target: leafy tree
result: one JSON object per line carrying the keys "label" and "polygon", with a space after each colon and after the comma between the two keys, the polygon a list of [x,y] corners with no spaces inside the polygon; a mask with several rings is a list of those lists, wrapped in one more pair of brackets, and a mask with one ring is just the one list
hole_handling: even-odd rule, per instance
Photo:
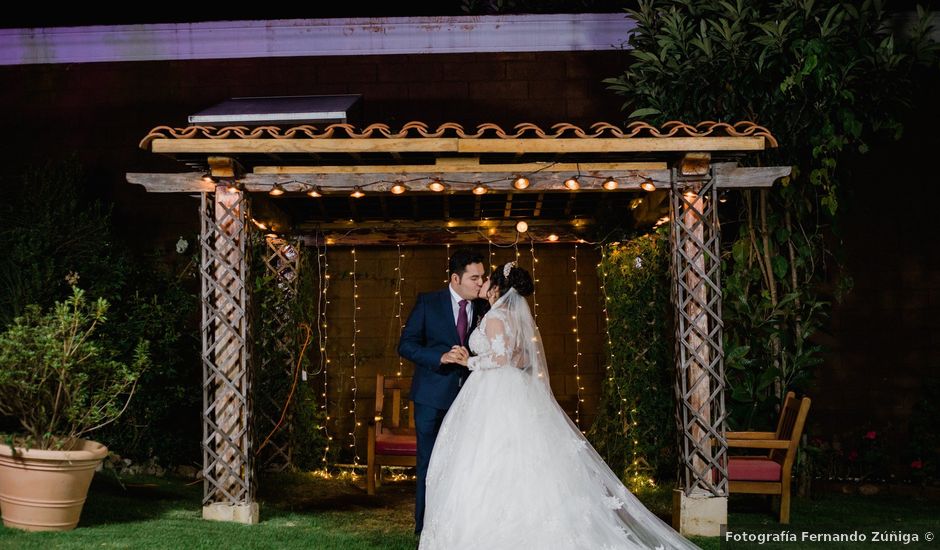
{"label": "leafy tree", "polygon": [[820,360],[821,347],[810,340],[826,321],[831,303],[851,286],[851,280],[843,275],[831,294],[824,289],[838,266],[838,216],[845,189],[847,159],[866,153],[876,140],[902,134],[901,113],[909,105],[916,72],[936,65],[937,44],[930,40],[929,14],[919,7],[916,18],[902,35],[879,0],[855,3],[826,0],[730,1],[642,0],[637,10],[628,10],[636,23],[629,54],[634,60],[622,75],[606,80],[612,90],[627,97],[624,107],[630,118],[644,118],[658,124],[669,120],[755,121],[772,130],[780,145],[754,158],[756,163],[794,165],[793,175],[769,190],[743,192],[728,203],[739,213],[738,223],[725,224],[723,270],[726,367],[732,400],[732,422],[743,426],[770,421],[773,407],[788,388],[805,385]]}

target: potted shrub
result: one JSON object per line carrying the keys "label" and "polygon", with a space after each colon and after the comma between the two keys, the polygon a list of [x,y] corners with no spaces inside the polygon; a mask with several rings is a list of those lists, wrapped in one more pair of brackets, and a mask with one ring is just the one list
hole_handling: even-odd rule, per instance
{"label": "potted shrub", "polygon": [[71,296],[45,312],[33,304],[0,334],[0,413],[19,421],[20,433],[5,435],[0,445],[0,508],[5,526],[30,530],[67,530],[76,527],[95,469],[108,452],[104,445],[84,438],[89,432],[115,421],[126,408],[140,375],[148,363],[147,341],[138,342],[133,360],[129,364],[118,360],[114,351],[96,337],[96,330],[106,319],[108,304],[104,299],[89,301],[81,289],[74,287]]}

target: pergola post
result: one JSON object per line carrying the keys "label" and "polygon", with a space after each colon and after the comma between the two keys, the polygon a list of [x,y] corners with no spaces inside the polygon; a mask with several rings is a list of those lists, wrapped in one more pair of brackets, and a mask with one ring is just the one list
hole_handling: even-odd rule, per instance
{"label": "pergola post", "polygon": [[265,470],[283,471],[293,467],[292,438],[293,407],[284,408],[294,380],[297,357],[296,343],[297,329],[292,313],[292,307],[297,296],[302,248],[297,239],[290,240],[271,234],[265,237],[264,255],[263,259],[265,270],[273,285],[267,306],[262,312],[265,318],[256,320],[265,328],[261,345],[259,377],[255,384],[261,394],[258,413],[259,436],[266,439],[260,443],[259,466]]}
{"label": "pergola post", "polygon": [[708,155],[689,154],[671,172],[670,205],[673,282],[676,318],[676,381],[677,415],[680,450],[680,487],[674,493],[673,526],[684,535],[719,536],[721,524],[727,524],[727,447],[725,437],[725,417],[720,272],[720,231],[717,214],[717,184]]}
{"label": "pergola post", "polygon": [[201,261],[200,266],[202,313],[203,414],[203,462],[204,483],[203,518],[208,519],[256,524],[260,515],[255,501],[254,456],[251,411],[251,349],[249,308],[250,292],[246,283],[249,266],[249,200],[247,194],[218,185],[213,193],[203,193],[201,204]]}

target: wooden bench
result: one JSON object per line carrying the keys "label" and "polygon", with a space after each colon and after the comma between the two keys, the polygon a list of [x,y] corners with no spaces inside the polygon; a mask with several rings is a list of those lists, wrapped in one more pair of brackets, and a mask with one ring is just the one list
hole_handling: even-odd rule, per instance
{"label": "wooden bench", "polygon": [[796,453],[810,407],[811,401],[807,396],[797,401],[794,393],[788,391],[775,432],[762,432],[750,431],[726,433],[729,448],[767,449],[766,453],[750,456],[728,456],[729,491],[733,493],[769,494],[779,496],[780,500],[779,521],[783,524],[789,524],[789,515],[792,468],[796,457]]}
{"label": "wooden bench", "polygon": [[[368,495],[375,495],[377,485],[381,485],[381,466],[416,466],[416,451],[417,447],[414,414],[414,403],[409,400],[407,410],[407,426],[401,426],[402,406],[402,393],[410,390],[412,377],[387,377],[378,373],[376,383],[375,414],[368,427],[367,484]],[[386,413],[386,393],[390,393],[391,399]]]}

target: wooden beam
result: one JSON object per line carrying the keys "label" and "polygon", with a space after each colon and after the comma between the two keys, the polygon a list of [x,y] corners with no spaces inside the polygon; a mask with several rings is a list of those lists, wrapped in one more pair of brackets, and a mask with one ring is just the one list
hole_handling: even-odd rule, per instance
{"label": "wooden beam", "polygon": [[[241,181],[249,192],[267,192],[275,182],[280,183],[288,192],[303,193],[306,185],[320,185],[326,193],[332,188],[347,192],[355,185],[367,185],[366,192],[387,192],[399,174],[350,175],[346,174],[295,177],[291,174],[247,174]],[[732,163],[716,163],[715,167],[716,185],[720,188],[770,188],[776,180],[791,175],[791,166],[755,167],[739,167]],[[128,183],[143,185],[148,192],[183,193],[214,192],[214,183],[203,181],[201,172],[167,174],[161,173],[126,173]],[[568,174],[546,171],[530,177],[532,183],[529,188],[521,191],[514,189],[510,183],[516,172],[503,172],[504,181],[488,184],[492,191],[517,193],[557,191],[566,192],[563,182]],[[647,176],[651,178],[657,187],[668,188],[669,174],[665,171],[637,171],[625,175],[613,174],[621,179],[618,190],[636,191]],[[467,182],[461,186],[452,184],[447,193],[468,192],[475,180],[496,179],[495,174],[467,173],[450,173],[451,178]],[[601,186],[603,178],[611,174],[586,172],[582,169],[581,192],[602,190]],[[429,180],[442,176],[439,172],[411,173],[409,179]],[[430,193],[426,188],[412,184],[412,193]]]}
{"label": "wooden beam", "polygon": [[341,138],[319,139],[208,139],[204,138],[186,139],[156,138],[151,143],[151,152],[168,154],[197,153],[227,155],[250,153],[264,154],[279,153],[390,153],[414,152],[505,153],[591,153],[636,152],[743,151],[765,150],[765,138],[761,136],[740,137],[611,138],[556,138],[552,139],[532,138],[499,139],[451,138],[375,138],[369,139]]}
{"label": "wooden beam", "polygon": [[394,174],[407,179],[411,174],[433,172],[440,174],[450,174],[468,172],[480,174],[498,172],[529,174],[535,172],[595,172],[618,173],[636,171],[654,171],[667,169],[667,162],[597,162],[581,163],[559,162],[529,162],[517,163],[481,164],[478,157],[467,158],[463,157],[445,157],[436,159],[435,164],[384,165],[283,166],[256,166],[252,171],[257,174]]}
{"label": "wooden beam", "polygon": [[601,138],[587,139],[567,138],[545,139],[464,139],[458,138],[457,149],[459,153],[560,153],[669,152],[752,151],[765,150],[765,138],[761,136],[748,136],[746,137],[684,137],[662,138]]}
{"label": "wooden beam", "polygon": [[679,163],[679,173],[684,176],[693,175],[702,175],[707,174],[710,167],[711,154],[707,152],[691,152],[684,155]]}
{"label": "wooden beam", "polygon": [[151,151],[155,153],[171,154],[192,153],[227,155],[242,154],[303,153],[376,153],[407,152],[458,152],[457,138],[432,138],[328,139],[178,139],[158,138],[152,141]]}
{"label": "wooden beam", "polygon": [[508,218],[511,216],[512,208],[512,203],[513,193],[509,192],[506,197],[506,199],[503,218]]}
{"label": "wooden beam", "polygon": [[239,177],[245,172],[237,161],[231,157],[221,156],[210,156],[206,159],[210,169],[210,174],[217,178],[230,178]]}

